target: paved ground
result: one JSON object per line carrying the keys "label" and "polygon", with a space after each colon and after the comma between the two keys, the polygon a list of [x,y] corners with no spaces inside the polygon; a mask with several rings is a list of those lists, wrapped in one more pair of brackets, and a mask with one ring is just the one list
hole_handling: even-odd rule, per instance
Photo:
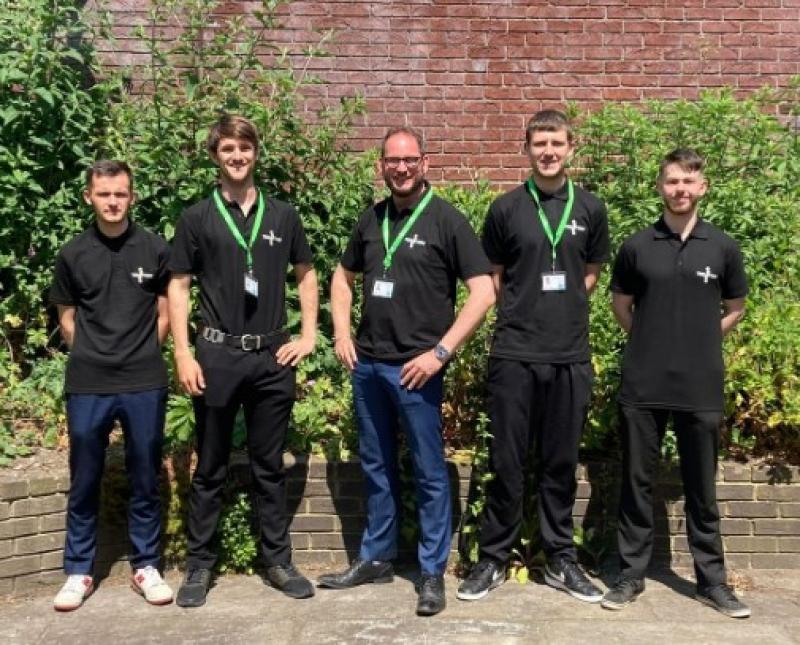
{"label": "paved ground", "polygon": [[[415,596],[411,575],[396,578],[394,584],[370,585],[347,591],[319,590],[315,598],[301,601],[291,600],[263,584],[258,576],[227,576],[218,580],[204,608],[188,610],[173,605],[158,608],[147,605],[120,578],[106,580],[80,610],[67,614],[55,613],[51,606],[53,589],[44,590],[33,597],[0,603],[0,631],[3,643],[101,643],[105,644],[160,643],[359,643],[546,643],[593,643],[704,644],[800,643],[800,572],[789,572],[758,572],[743,580],[743,586],[752,587],[742,594],[753,610],[753,617],[745,621],[727,618],[691,599],[694,584],[669,572],[647,581],[647,591],[638,601],[622,612],[612,612],[573,600],[565,594],[533,582],[523,586],[508,582],[482,601],[469,603],[455,600],[456,579],[448,578],[448,608],[438,616],[426,619],[414,616]],[[180,575],[173,571],[167,578],[176,586]]]}

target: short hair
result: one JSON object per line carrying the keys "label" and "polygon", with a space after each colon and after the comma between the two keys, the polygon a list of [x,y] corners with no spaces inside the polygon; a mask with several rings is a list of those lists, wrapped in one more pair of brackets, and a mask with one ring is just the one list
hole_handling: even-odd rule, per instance
{"label": "short hair", "polygon": [[573,141],[573,134],[571,126],[567,117],[563,112],[556,110],[548,109],[536,112],[529,120],[526,127],[526,144],[530,143],[533,133],[539,131],[546,131],[550,132],[565,129],[570,143]]}
{"label": "short hair", "polygon": [[127,175],[131,192],[133,189],[133,174],[131,168],[125,161],[117,160],[102,159],[94,162],[86,171],[86,186],[90,189],[94,177],[114,177],[123,174]]}
{"label": "short hair", "polygon": [[658,181],[662,179],[667,166],[674,164],[680,165],[681,169],[687,172],[702,172],[705,166],[705,160],[695,149],[679,147],[664,156],[659,166]]}
{"label": "short hair", "polygon": [[421,155],[425,156],[425,142],[423,134],[418,130],[409,126],[397,126],[389,129],[383,138],[381,148],[381,156],[383,157],[385,153],[385,147],[389,138],[398,134],[405,134],[414,138],[418,145]]}
{"label": "short hair", "polygon": [[257,129],[253,122],[246,118],[239,115],[224,114],[211,126],[207,139],[206,146],[209,153],[215,155],[221,139],[226,138],[233,138],[242,139],[248,141],[252,144],[257,152],[259,148],[259,139]]}

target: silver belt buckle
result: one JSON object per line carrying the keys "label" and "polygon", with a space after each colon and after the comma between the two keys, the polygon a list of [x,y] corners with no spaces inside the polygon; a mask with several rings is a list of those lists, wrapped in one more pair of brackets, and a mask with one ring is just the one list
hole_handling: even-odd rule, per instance
{"label": "silver belt buckle", "polygon": [[[255,351],[260,350],[261,346],[261,335],[256,335],[245,334],[241,336],[241,347],[243,351]],[[251,340],[253,343],[251,346]]]}
{"label": "silver belt buckle", "polygon": [[202,335],[205,340],[214,344],[219,344],[224,342],[225,333],[220,330],[206,327],[203,331]]}

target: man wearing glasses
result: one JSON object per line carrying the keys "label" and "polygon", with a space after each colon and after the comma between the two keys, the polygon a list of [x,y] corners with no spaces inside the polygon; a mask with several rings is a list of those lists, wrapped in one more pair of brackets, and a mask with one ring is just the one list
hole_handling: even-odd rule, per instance
{"label": "man wearing glasses", "polygon": [[[425,177],[429,164],[421,135],[411,128],[393,128],[384,137],[378,169],[392,195],[362,213],[333,278],[331,293],[336,355],[352,374],[362,465],[367,489],[367,525],[363,534],[359,555],[345,572],[319,577],[320,586],[341,589],[369,582],[391,582],[393,574],[391,561],[397,554],[399,495],[397,456],[397,432],[402,426],[410,452],[416,480],[420,530],[418,553],[421,569],[417,615],[431,616],[445,608],[443,575],[449,555],[452,529],[449,485],[441,434],[441,406],[445,363],[480,323],[494,299],[489,263],[477,238],[463,215],[433,192]],[[363,310],[355,341],[351,336],[350,316],[355,278],[363,273]],[[454,317],[457,278],[463,280],[470,293],[458,316]]]}

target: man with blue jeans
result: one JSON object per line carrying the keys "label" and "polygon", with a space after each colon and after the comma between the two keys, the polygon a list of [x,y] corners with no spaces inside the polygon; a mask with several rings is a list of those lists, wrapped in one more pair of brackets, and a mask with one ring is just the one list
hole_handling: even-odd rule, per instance
{"label": "man with blue jeans", "polygon": [[68,579],[53,601],[56,611],[76,610],[93,590],[92,571],[95,559],[98,509],[106,446],[115,421],[119,421],[124,431],[126,468],[131,488],[127,522],[131,541],[132,587],[154,605],[171,603],[173,593],[158,573],[161,524],[159,481],[167,389],[167,371],[159,349],[168,332],[166,297],[168,247],[163,239],[131,222],[127,213],[134,200],[131,170],[123,161],[97,161],[89,170],[84,200],[94,208],[95,223],[63,248],[57,257],[50,302],[56,305],[62,334],[71,351],[66,371],[67,417],[70,442],[70,483],[64,565]]}
{"label": "man with blue jeans", "polygon": [[[421,135],[411,128],[393,128],[384,137],[378,168],[392,196],[365,210],[360,217],[341,262],[334,275],[331,289],[336,355],[353,374],[354,400],[359,430],[360,456],[367,489],[367,523],[358,557],[344,573],[320,576],[320,586],[341,589],[368,582],[391,582],[393,575],[391,561],[397,554],[399,495],[397,437],[400,427],[406,434],[416,482],[421,535],[418,550],[421,571],[417,614],[429,616],[441,612],[445,606],[443,574],[447,563],[452,532],[449,484],[441,434],[441,411],[444,365],[480,323],[494,299],[489,264],[472,229],[462,214],[435,194],[425,178],[429,163]],[[350,334],[350,315],[355,277],[363,273],[363,311],[355,343]],[[470,294],[455,321],[456,279],[463,280]]]}

